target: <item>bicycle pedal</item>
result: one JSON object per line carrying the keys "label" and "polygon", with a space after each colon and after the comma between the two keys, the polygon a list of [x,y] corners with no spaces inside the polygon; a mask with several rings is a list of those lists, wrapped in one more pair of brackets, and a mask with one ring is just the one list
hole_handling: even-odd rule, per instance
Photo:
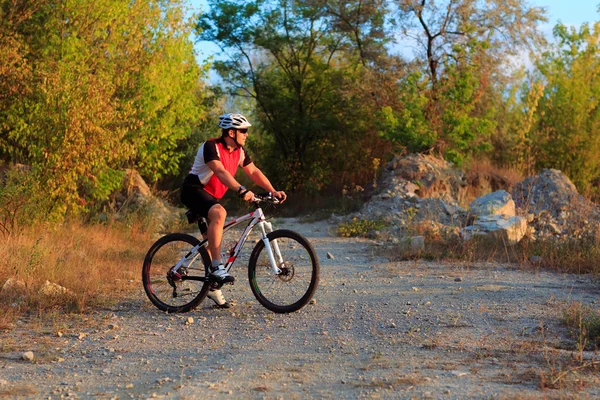
{"label": "bicycle pedal", "polygon": [[220,283],[216,281],[211,281],[211,286],[210,286],[212,290],[219,290],[224,284],[225,283]]}

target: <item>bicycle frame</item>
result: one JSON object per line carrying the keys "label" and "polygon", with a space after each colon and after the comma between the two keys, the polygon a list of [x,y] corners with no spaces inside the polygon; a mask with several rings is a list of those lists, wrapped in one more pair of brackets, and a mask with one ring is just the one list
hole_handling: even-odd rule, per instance
{"label": "bicycle frame", "polygon": [[[225,264],[225,269],[229,272],[233,264],[240,252],[253,228],[258,225],[260,229],[259,235],[265,246],[272,269],[273,274],[277,275],[281,273],[279,266],[283,266],[284,262],[276,240],[273,241],[273,250],[271,247],[267,234],[273,231],[272,224],[266,221],[264,213],[258,204],[256,210],[236,219],[226,223],[223,230],[225,232],[238,225],[246,221],[250,221],[248,225],[245,229]],[[187,253],[171,270],[175,273],[184,265],[198,257],[200,248],[207,246],[208,239],[204,239]],[[205,281],[207,277],[189,277],[182,275],[181,280],[196,280]]]}

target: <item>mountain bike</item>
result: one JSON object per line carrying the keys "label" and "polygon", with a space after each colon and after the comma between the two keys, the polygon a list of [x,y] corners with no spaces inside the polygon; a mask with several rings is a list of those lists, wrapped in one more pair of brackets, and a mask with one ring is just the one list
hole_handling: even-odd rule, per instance
{"label": "mountain bike", "polygon": [[[250,256],[248,263],[248,278],[252,292],[261,305],[276,313],[290,313],[299,310],[309,302],[317,289],[320,266],[318,257],[311,243],[299,233],[287,229],[273,230],[272,225],[266,218],[260,204],[265,203],[271,205],[279,204],[279,200],[268,193],[256,194],[252,202],[256,210],[225,224],[224,233],[247,222],[239,240],[226,249],[221,260],[226,260],[225,267],[228,273],[239,255],[253,228],[258,227],[259,238]],[[201,240],[189,234],[179,233],[171,233],[161,238],[152,245],[144,260],[142,278],[144,289],[151,302],[158,308],[169,313],[181,313],[190,311],[199,305],[205,298],[209,289],[222,287],[209,274],[211,258],[207,250],[207,239]],[[188,211],[188,222],[203,224],[203,218]]]}

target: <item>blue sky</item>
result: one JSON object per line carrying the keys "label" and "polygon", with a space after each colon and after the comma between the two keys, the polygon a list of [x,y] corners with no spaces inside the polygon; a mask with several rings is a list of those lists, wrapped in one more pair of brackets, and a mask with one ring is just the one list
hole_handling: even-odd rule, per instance
{"label": "blue sky", "polygon": [[549,22],[552,27],[559,21],[567,25],[579,25],[585,22],[592,22],[598,20],[597,6],[600,2],[600,0],[532,0],[530,4],[541,7],[546,7],[548,12]]}
{"label": "blue sky", "polygon": [[[542,30],[546,35],[551,36],[554,25],[559,22],[568,25],[578,26],[585,22],[593,22],[600,19],[597,9],[600,0],[529,0],[529,4],[536,6],[547,8],[547,14],[549,19],[548,23],[541,27]],[[201,61],[217,52],[218,48],[214,45],[209,43],[196,43],[196,49],[198,52],[198,59]],[[195,10],[207,10],[208,6],[206,0],[188,0]]]}

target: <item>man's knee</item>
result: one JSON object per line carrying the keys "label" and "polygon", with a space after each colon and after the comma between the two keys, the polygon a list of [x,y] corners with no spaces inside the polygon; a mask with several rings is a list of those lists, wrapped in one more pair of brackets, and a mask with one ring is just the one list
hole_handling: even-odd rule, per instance
{"label": "man's knee", "polygon": [[215,205],[211,207],[208,213],[208,218],[212,221],[223,221],[226,219],[227,213],[225,209],[222,205],[219,204],[215,204]]}

